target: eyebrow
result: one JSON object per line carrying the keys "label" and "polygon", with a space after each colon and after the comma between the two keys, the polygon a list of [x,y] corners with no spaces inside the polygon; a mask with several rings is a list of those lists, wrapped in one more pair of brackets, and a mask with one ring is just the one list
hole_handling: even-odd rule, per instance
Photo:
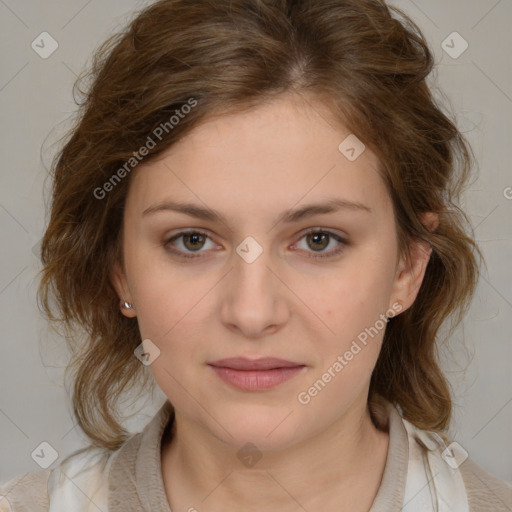
{"label": "eyebrow", "polygon": [[[293,223],[314,215],[333,213],[342,210],[357,211],[361,212],[372,213],[372,209],[366,205],[359,202],[350,201],[342,199],[334,198],[315,204],[308,204],[299,208],[286,210],[276,219],[275,224],[284,223]],[[190,203],[188,203],[166,200],[149,207],[144,210],[142,214],[144,216],[163,211],[172,211],[184,214],[204,220],[221,222],[227,225],[226,220],[223,215],[214,210]]]}

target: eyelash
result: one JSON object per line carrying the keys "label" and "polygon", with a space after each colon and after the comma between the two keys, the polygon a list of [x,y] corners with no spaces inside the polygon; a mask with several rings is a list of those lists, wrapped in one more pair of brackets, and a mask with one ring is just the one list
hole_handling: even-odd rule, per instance
{"label": "eyelash", "polygon": [[[318,259],[334,257],[340,254],[345,248],[348,242],[338,235],[328,230],[324,230],[316,228],[313,228],[302,235],[299,241],[311,234],[325,234],[332,238],[342,245],[337,249],[332,250],[326,253],[316,254],[313,253],[307,257]],[[200,230],[191,230],[187,231],[182,231],[173,236],[164,243],[164,247],[170,252],[182,258],[195,258],[202,257],[198,254],[188,254],[171,247],[171,243],[187,234],[198,234],[210,238],[207,233]]]}

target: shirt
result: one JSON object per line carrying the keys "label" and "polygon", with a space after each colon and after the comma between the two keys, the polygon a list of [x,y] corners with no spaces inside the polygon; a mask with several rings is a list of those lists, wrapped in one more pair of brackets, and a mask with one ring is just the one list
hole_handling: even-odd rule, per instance
{"label": "shirt", "polygon": [[[168,400],[141,432],[132,435],[118,450],[110,451],[98,447],[74,452],[56,467],[19,476],[0,486],[0,512],[66,512],[72,508],[73,512],[99,511],[108,512],[171,512],[167,499],[161,471],[161,441],[166,427],[174,421],[173,407]],[[383,401],[374,418],[381,428],[389,432],[389,447],[380,487],[369,512],[414,511],[433,511],[512,512],[512,485],[491,475],[466,457],[457,469],[456,459],[462,455],[447,447],[439,436],[416,428],[402,417],[396,407],[389,402]],[[453,477],[460,478],[463,494],[456,495]],[[437,488],[430,487],[437,475]],[[74,466],[67,463],[74,460],[81,461]],[[196,506],[200,508],[200,497]],[[410,477],[413,472],[416,479]]]}

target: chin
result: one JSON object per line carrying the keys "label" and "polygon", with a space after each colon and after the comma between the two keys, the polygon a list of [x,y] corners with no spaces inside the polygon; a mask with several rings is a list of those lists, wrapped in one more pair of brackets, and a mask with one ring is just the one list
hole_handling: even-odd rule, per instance
{"label": "chin", "polygon": [[208,421],[209,426],[222,441],[238,450],[250,442],[261,451],[271,451],[284,449],[298,441],[298,428],[296,424],[297,418],[292,418],[293,414],[288,415],[292,409],[285,408],[278,414],[269,408],[266,412],[256,409],[252,411],[248,410],[243,411],[239,408],[232,412],[226,412],[218,416],[224,418],[220,422],[224,429],[215,422]]}

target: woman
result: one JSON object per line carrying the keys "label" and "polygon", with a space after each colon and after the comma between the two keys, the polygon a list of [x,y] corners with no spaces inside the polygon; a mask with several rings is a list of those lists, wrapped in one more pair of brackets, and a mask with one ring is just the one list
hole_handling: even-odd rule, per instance
{"label": "woman", "polygon": [[[436,358],[438,331],[449,317],[454,330],[469,304],[478,278],[477,246],[467,231],[467,216],[455,205],[470,170],[470,150],[460,133],[435,102],[425,81],[434,63],[420,30],[402,13],[377,0],[288,1],[162,0],[141,11],[126,31],[113,37],[98,51],[80,117],[55,162],[51,219],[42,243],[41,303],[50,320],[61,322],[73,353],[74,412],[91,445],[49,469],[14,479],[3,486],[0,510],[205,511],[241,510],[412,511],[506,511],[512,507],[512,488],[472,462],[463,448],[445,435],[452,415],[449,387]],[[143,432],[131,436],[122,426],[120,400],[139,385],[143,388],[154,379],[168,399]]]}

